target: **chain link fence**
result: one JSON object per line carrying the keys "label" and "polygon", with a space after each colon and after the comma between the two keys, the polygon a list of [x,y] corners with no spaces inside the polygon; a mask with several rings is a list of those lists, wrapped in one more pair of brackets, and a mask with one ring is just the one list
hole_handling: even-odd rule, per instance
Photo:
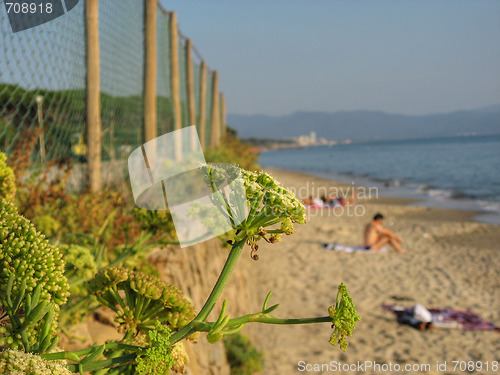
{"label": "chain link fence", "polygon": [[40,139],[32,155],[38,161],[67,157],[78,151],[78,141],[84,133],[85,115],[85,47],[84,8],[82,3],[66,15],[46,24],[42,27],[35,28],[16,33],[12,33],[4,4],[0,3],[0,83],[0,148],[8,153],[12,151],[14,144],[24,136],[27,130],[36,131]]}
{"label": "chain link fence", "polygon": [[143,110],[144,54],[144,38],[143,34],[144,24],[144,7],[141,1],[127,0],[118,2],[110,1],[99,1],[99,24],[101,95],[102,160],[122,159],[127,157],[129,153],[143,142],[142,126]]}
{"label": "chain link fence", "polygon": [[[12,33],[4,4],[0,1],[0,106],[0,150],[10,154],[18,141],[29,134],[34,134],[38,139],[31,151],[33,163],[43,163],[56,159],[71,159],[85,164],[88,152],[86,110],[86,50],[85,1],[80,1],[77,6],[63,16],[40,26],[16,33]],[[102,148],[101,161],[125,160],[131,151],[144,142],[145,3],[137,0],[99,1],[99,28],[101,131]],[[173,95],[179,95],[181,104],[181,123],[183,127],[191,125],[189,118],[190,95],[194,97],[194,109],[199,135],[204,134],[204,145],[211,145],[213,98],[212,90],[214,72],[207,69],[203,81],[203,60],[194,46],[191,61],[187,59],[187,39],[182,33],[178,32],[179,94],[172,91],[172,50],[170,45],[171,27],[171,13],[158,5],[157,20],[157,73],[156,80],[157,134],[162,135],[175,129],[175,110],[173,106]],[[190,63],[193,69],[193,90],[189,89],[187,71]]]}

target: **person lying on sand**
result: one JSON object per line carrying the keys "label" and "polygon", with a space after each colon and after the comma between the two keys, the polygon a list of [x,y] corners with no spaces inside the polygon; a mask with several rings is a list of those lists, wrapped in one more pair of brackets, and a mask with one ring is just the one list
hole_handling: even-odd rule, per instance
{"label": "person lying on sand", "polygon": [[397,252],[402,253],[407,251],[401,247],[402,239],[391,231],[383,227],[382,224],[384,217],[381,213],[377,213],[374,217],[372,221],[366,225],[364,232],[364,244],[366,249],[376,252],[380,250],[384,245],[388,243],[392,245]]}

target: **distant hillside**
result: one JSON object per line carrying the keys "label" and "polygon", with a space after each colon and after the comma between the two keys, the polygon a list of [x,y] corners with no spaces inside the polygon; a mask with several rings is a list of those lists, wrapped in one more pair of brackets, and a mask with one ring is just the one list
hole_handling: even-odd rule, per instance
{"label": "distant hillside", "polygon": [[315,131],[317,136],[332,140],[350,139],[354,140],[399,139],[452,136],[466,133],[487,134],[500,134],[500,104],[475,110],[461,111],[443,114],[433,114],[417,116],[411,116],[374,111],[358,110],[360,111],[317,112],[299,111],[290,115],[278,116],[228,114],[227,119],[228,125],[238,131],[239,136],[245,138],[265,138],[274,139],[294,137]]}

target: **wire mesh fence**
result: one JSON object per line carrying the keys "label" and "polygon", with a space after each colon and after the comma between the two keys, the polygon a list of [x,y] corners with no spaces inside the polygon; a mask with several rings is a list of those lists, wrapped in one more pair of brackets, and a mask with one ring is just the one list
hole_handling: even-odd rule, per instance
{"label": "wire mesh fence", "polygon": [[78,142],[84,131],[85,117],[85,50],[84,25],[84,9],[82,3],[65,16],[48,23],[41,28],[31,29],[16,33],[12,33],[4,6],[1,3],[0,18],[0,91],[0,148],[9,153],[16,142],[22,138],[28,130],[36,131],[41,138],[32,154],[37,161],[48,159],[79,155]]}
{"label": "wire mesh fence", "polygon": [[99,29],[101,94],[102,159],[106,160],[125,157],[143,142],[142,126],[143,108],[144,52],[144,38],[143,34],[144,10],[142,2],[131,0],[117,2],[101,1],[99,5]]}
{"label": "wire mesh fence", "polygon": [[[30,132],[39,138],[31,151],[33,163],[43,163],[56,159],[71,159],[85,164],[88,155],[87,86],[87,50],[85,16],[86,2],[81,0],[76,7],[62,16],[41,26],[14,33],[11,29],[4,5],[0,0],[0,151],[11,153],[16,143]],[[130,152],[144,142],[145,21],[145,3],[135,0],[122,0],[118,2],[100,1],[98,19],[99,30],[100,114],[101,160],[125,160]],[[207,71],[205,80],[202,70],[203,60],[197,50],[188,55],[187,39],[182,33],[178,33],[178,52],[171,49],[172,14],[158,5],[156,17],[157,26],[156,37],[157,67],[156,80],[156,134],[161,135],[176,129],[175,116],[181,116],[181,127],[191,126],[189,114],[193,108],[199,134],[205,134],[201,142],[208,146],[211,141],[213,71]],[[172,88],[172,60],[175,52],[179,63],[178,92]],[[176,94],[180,100],[180,113],[176,114],[173,104]],[[188,70],[192,67],[193,84],[188,86]],[[205,130],[200,129],[204,122]]]}

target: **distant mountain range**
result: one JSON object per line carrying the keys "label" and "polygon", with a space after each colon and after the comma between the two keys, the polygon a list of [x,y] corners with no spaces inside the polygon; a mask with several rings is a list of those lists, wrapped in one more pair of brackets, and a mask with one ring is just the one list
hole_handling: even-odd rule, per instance
{"label": "distant mountain range", "polygon": [[299,111],[289,115],[277,116],[228,114],[227,119],[228,126],[236,130],[241,138],[281,139],[310,134],[313,130],[318,138],[324,137],[328,140],[342,140],[349,139],[357,141],[379,139],[383,140],[454,136],[465,134],[500,134],[500,104],[474,110],[457,111],[449,113],[421,115],[416,116],[386,113],[381,111],[370,111],[366,110],[329,112],[305,111]]}

